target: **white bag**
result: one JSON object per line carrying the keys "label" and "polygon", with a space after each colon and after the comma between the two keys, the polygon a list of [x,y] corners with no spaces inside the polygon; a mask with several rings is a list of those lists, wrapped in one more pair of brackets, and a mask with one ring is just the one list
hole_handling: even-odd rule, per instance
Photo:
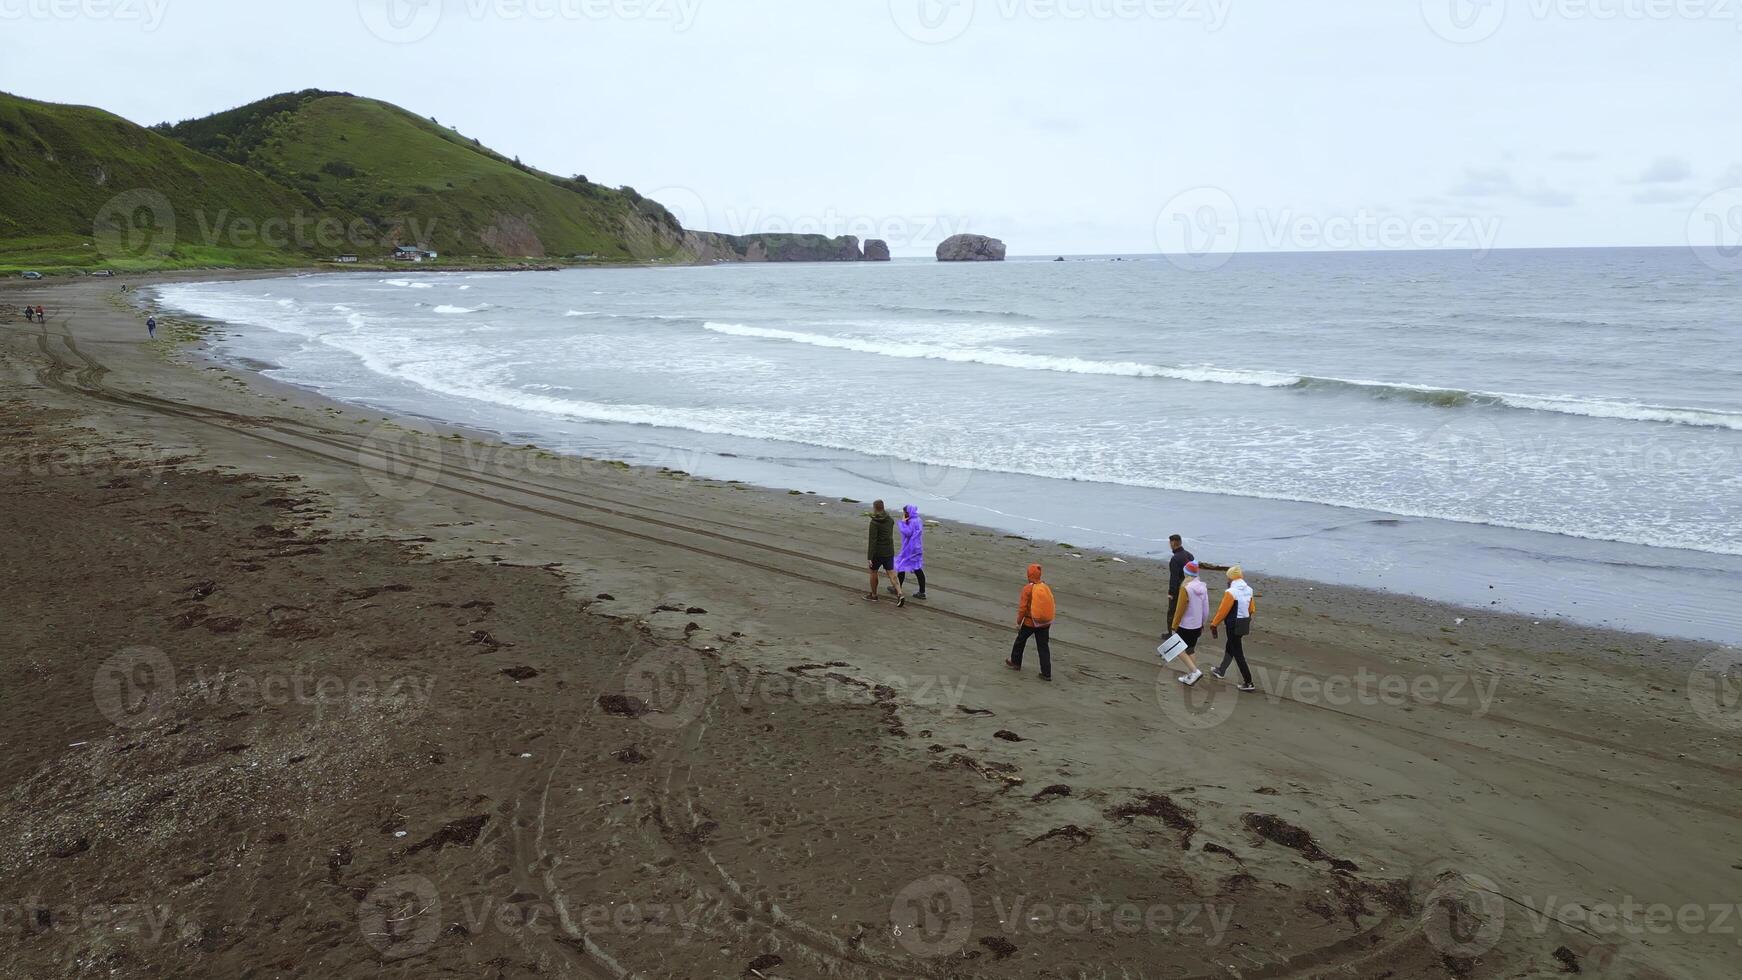
{"label": "white bag", "polygon": [[1157,653],[1163,658],[1165,662],[1170,664],[1189,649],[1185,640],[1177,634],[1173,634],[1157,648]]}

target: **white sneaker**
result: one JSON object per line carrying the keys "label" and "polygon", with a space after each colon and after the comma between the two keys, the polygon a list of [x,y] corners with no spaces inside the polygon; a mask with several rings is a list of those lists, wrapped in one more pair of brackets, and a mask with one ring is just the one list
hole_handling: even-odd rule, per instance
{"label": "white sneaker", "polygon": [[1203,672],[1200,668],[1199,670],[1194,671],[1186,682],[1188,685],[1195,685],[1203,676]]}

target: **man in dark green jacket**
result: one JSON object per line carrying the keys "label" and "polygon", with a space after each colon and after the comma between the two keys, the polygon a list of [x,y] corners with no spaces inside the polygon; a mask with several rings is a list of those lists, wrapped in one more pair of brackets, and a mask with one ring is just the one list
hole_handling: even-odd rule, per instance
{"label": "man in dark green jacket", "polygon": [[905,606],[905,596],[894,570],[894,560],[897,552],[895,540],[895,520],[886,510],[883,500],[874,501],[869,530],[868,550],[870,591],[867,597],[872,602],[880,601],[877,592],[879,570],[884,572],[897,599],[898,607]]}

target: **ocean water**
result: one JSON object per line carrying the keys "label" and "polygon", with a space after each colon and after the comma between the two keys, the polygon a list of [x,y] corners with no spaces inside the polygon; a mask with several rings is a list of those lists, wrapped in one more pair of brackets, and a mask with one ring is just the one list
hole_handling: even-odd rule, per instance
{"label": "ocean water", "polygon": [[1401,591],[1464,604],[1731,642],[1742,636],[1742,278],[1708,268],[1686,249],[1246,255],[1213,272],[1182,270],[1155,256],[962,265],[915,262],[572,271],[540,274],[345,274],[160,288],[165,304],[236,325],[217,344],[219,354],[273,365],[270,375],[345,399],[492,429],[524,441],[821,493],[915,503],[928,512],[1084,546],[1159,555],[1169,532],[1185,532],[1201,557],[1315,579]]}

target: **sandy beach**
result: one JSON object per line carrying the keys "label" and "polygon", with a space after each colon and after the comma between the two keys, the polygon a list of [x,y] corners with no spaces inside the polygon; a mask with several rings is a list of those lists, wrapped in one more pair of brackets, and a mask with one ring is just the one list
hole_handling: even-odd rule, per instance
{"label": "sandy beach", "polygon": [[[1735,657],[1714,646],[1483,613],[1247,570],[1262,598],[1259,628],[1247,643],[1260,693],[1208,679],[1189,690],[1154,655],[1165,612],[1166,567],[945,522],[928,530],[929,602],[865,602],[864,503],[558,455],[424,420],[382,417],[200,359],[198,326],[168,318],[148,344],[140,293],[92,280],[0,287],[0,465],[6,794],[0,840],[0,973],[7,976],[346,977],[1730,977],[1742,953],[1742,767],[1735,750],[1742,712],[1701,668]],[[1004,670],[1025,566],[1040,561],[1060,599],[1053,685]],[[47,307],[47,324],[26,324],[23,303]]]}

